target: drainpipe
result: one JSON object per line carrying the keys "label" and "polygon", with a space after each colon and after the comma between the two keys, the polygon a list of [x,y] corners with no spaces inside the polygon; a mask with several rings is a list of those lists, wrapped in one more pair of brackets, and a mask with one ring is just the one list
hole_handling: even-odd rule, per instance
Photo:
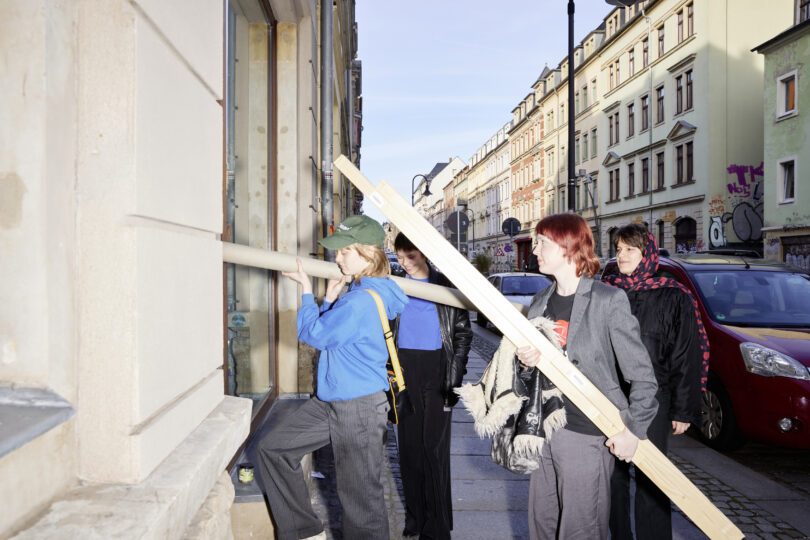
{"label": "drainpipe", "polygon": [[[332,89],[333,57],[332,53],[333,29],[333,7],[332,0],[321,0],[321,15],[320,19],[321,33],[321,91],[320,95],[321,107],[320,113],[321,127],[321,198],[322,236],[326,237],[330,234],[334,219],[333,212],[333,172],[332,163],[333,159],[332,138],[333,125],[332,110],[333,93]],[[334,261],[334,251],[324,249],[324,260]]]}
{"label": "drainpipe", "polygon": [[653,129],[654,125],[653,118],[653,69],[650,51],[652,46],[651,37],[651,18],[646,15],[644,6],[640,11],[648,26],[647,32],[648,54],[649,87],[648,100],[648,129],[649,133],[648,154],[648,179],[649,201],[649,224],[648,229],[651,233],[654,227],[653,218]]}
{"label": "drainpipe", "polygon": [[[226,151],[226,225],[228,232],[228,241],[235,242],[235,210],[236,206],[235,197],[235,113],[235,67],[236,63],[235,52],[236,43],[235,36],[235,28],[236,20],[235,13],[231,5],[227,3],[227,23],[226,27],[227,53],[227,59],[228,67],[227,71],[225,107]],[[229,263],[226,267],[226,282],[228,305],[228,313],[235,312],[237,308],[235,266]]]}

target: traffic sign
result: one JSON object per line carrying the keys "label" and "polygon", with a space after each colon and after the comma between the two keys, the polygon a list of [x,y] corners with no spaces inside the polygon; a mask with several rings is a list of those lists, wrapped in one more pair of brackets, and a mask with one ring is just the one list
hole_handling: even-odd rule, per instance
{"label": "traffic sign", "polygon": [[515,236],[521,229],[521,225],[519,221],[515,218],[511,217],[503,221],[502,228],[503,233],[511,237]]}
{"label": "traffic sign", "polygon": [[457,227],[459,227],[462,233],[466,231],[469,225],[469,218],[464,212],[456,211],[451,213],[445,222],[445,226],[454,233],[457,232]]}

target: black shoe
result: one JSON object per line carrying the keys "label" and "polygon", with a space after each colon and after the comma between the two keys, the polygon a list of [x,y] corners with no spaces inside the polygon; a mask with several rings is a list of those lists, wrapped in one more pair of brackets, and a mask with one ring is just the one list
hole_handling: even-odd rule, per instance
{"label": "black shoe", "polygon": [[406,527],[406,528],[403,529],[402,533],[402,537],[404,538],[413,537],[417,537],[418,533],[411,530]]}

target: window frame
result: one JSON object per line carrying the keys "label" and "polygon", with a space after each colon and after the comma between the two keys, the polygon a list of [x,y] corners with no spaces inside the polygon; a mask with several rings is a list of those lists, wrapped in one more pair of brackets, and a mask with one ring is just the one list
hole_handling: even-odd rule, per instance
{"label": "window frame", "polygon": [[693,86],[694,82],[693,77],[693,69],[690,68],[684,72],[685,82],[685,105],[684,110],[688,111],[692,110],[694,105],[693,94]]}
{"label": "window frame", "polygon": [[666,187],[665,180],[665,151],[661,151],[656,153],[656,163],[657,185],[657,189],[663,189]]}
{"label": "window frame", "polygon": [[665,86],[662,84],[655,89],[656,95],[656,99],[657,115],[656,124],[659,124],[665,121]]}
{"label": "window frame", "polygon": [[680,144],[675,146],[675,163],[674,163],[676,172],[675,177],[675,185],[685,185],[684,176],[684,153],[685,149],[684,144]]}
{"label": "window frame", "polygon": [[[796,180],[797,176],[797,155],[791,155],[779,159],[776,164],[777,168],[777,195],[776,200],[778,205],[794,204],[797,199],[796,194],[797,184]],[[793,196],[789,198],[785,197],[785,170],[784,165],[791,162],[792,166],[792,172]]]}
{"label": "window frame", "polygon": [[609,171],[609,202],[618,201],[620,197],[620,168],[621,167],[617,166]]}
{"label": "window frame", "polygon": [[640,131],[643,132],[650,128],[649,115],[649,105],[650,95],[646,94],[640,97],[641,103],[641,127]]}
{"label": "window frame", "polygon": [[631,162],[627,164],[627,174],[628,188],[627,197],[633,197],[636,191],[635,188],[635,162]]}
{"label": "window frame", "polygon": [[635,132],[635,104],[636,103],[632,102],[627,105],[627,137],[628,139],[633,137]]}
{"label": "window frame", "polygon": [[634,58],[634,49],[631,48],[628,52],[628,77],[633,77],[634,73],[635,73]]}
{"label": "window frame", "polygon": [[683,74],[676,76],[675,79],[676,90],[675,94],[676,115],[683,113],[683,96],[684,92],[683,83]]}
{"label": "window frame", "polygon": [[657,39],[658,45],[658,58],[664,57],[665,51],[665,25],[663,24],[657,28],[658,35]]}
{"label": "window frame", "polygon": [[642,41],[642,60],[643,68],[646,68],[649,64],[649,39],[645,38]]}
{"label": "window frame", "polygon": [[650,162],[649,157],[645,157],[641,159],[642,176],[641,189],[641,194],[648,194],[650,191]]}
{"label": "window frame", "polygon": [[691,37],[694,33],[694,4],[690,3],[686,5],[687,17],[687,37]]}
{"label": "window frame", "polygon": [[[797,115],[798,113],[798,94],[797,90],[798,84],[798,70],[794,69],[778,77],[776,81],[777,100],[776,105],[776,118],[779,120]],[[792,80],[793,92],[793,109],[786,109],[786,97],[784,91],[784,86],[787,80]]]}

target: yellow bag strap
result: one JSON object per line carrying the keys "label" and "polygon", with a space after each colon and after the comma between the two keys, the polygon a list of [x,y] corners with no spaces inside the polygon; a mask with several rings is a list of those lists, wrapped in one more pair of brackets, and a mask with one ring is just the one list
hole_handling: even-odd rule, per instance
{"label": "yellow bag strap", "polygon": [[374,291],[368,289],[364,289],[373,297],[378,309],[384,332],[384,335],[391,359],[395,377],[399,386],[400,390],[405,389],[405,383],[404,378],[393,339],[393,334],[390,328],[388,320],[385,314],[384,306],[379,294]]}

